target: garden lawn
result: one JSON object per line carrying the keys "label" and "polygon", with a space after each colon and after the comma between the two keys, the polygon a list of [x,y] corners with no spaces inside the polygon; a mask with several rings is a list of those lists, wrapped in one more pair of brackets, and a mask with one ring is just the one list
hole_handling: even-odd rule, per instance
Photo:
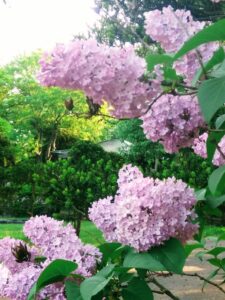
{"label": "garden lawn", "polygon": [[[81,227],[81,232],[80,237],[83,242],[86,243],[92,244],[96,246],[104,242],[104,239],[101,232],[96,228],[94,224],[89,221],[83,221]],[[25,240],[26,239],[22,231],[23,225],[24,224],[0,224],[0,239],[9,236],[13,238]]]}

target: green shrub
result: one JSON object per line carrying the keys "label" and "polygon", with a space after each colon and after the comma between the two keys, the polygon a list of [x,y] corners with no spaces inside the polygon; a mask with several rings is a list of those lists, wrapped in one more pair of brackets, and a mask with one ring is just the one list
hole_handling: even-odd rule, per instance
{"label": "green shrub", "polygon": [[208,161],[194,154],[191,149],[182,149],[178,154],[171,154],[165,153],[162,146],[158,143],[154,143],[146,139],[141,127],[142,121],[135,118],[118,123],[114,132],[114,137],[122,140],[126,140],[132,143],[132,145],[129,152],[121,153],[127,163],[131,163],[141,168],[145,176],[150,176],[161,179],[167,178],[173,176],[184,181],[194,188],[202,188],[206,186],[208,178],[214,168]]}
{"label": "green shrub", "polygon": [[60,218],[74,220],[78,233],[80,226],[80,219],[86,218],[89,206],[94,201],[116,193],[117,187],[117,182],[118,172],[124,162],[122,158],[117,154],[105,152],[101,147],[90,142],[82,141],[77,141],[70,152],[68,160],[50,161],[43,165],[43,169],[41,173],[34,174],[33,178],[35,182],[36,190],[36,206],[43,206],[42,212]]}

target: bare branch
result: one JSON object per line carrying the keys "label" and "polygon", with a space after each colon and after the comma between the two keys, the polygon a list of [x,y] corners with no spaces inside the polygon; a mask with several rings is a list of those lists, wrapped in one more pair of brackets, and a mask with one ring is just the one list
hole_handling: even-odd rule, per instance
{"label": "bare branch", "polygon": [[217,284],[214,282],[202,276],[197,273],[191,274],[186,273],[182,273],[182,275],[187,276],[193,277],[197,277],[201,280],[208,283],[208,284],[212,285],[217,288],[223,293],[225,294],[225,290],[218,284]]}
{"label": "bare branch", "polygon": [[179,298],[177,297],[170,291],[160,283],[154,278],[151,278],[150,281],[151,282],[157,286],[159,289],[160,287],[161,292],[164,294],[165,294],[172,299],[177,300],[179,300]]}

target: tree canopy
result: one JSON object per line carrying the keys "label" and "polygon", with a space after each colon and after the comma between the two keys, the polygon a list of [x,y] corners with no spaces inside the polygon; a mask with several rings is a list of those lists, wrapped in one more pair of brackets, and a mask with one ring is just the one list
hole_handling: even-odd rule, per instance
{"label": "tree canopy", "polygon": [[146,36],[144,28],[144,13],[151,10],[160,9],[169,5],[170,5],[175,9],[181,9],[190,10],[194,18],[201,21],[215,21],[224,17],[225,11],[225,5],[223,2],[215,3],[209,0],[137,0],[95,0],[96,11],[101,17],[100,24],[93,29],[93,33],[100,42],[104,42],[110,45],[120,42],[121,43],[129,42],[133,43],[138,42],[140,37],[141,38],[150,43],[150,38]]}
{"label": "tree canopy", "polygon": [[[88,119],[85,115],[89,111],[85,95],[80,91],[63,90],[57,87],[47,88],[40,86],[36,79],[39,66],[40,53],[35,53],[28,57],[20,57],[11,63],[0,69],[0,119],[8,126],[0,126],[1,145],[4,137],[4,147],[6,147],[6,141],[14,146],[15,161],[23,158],[35,155],[42,160],[49,159],[53,150],[55,150],[56,146],[66,148],[68,143],[71,144],[73,140],[80,139],[98,142],[103,138],[104,130],[109,124],[101,117],[97,116]],[[66,105],[67,101],[72,101],[73,111]],[[107,108],[102,108],[103,111]],[[10,137],[9,134],[9,127],[10,129]]]}

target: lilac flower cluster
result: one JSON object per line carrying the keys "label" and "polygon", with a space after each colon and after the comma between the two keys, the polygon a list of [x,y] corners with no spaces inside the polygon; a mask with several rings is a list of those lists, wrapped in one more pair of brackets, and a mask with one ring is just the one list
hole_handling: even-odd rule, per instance
{"label": "lilac flower cluster", "polygon": [[42,68],[38,78],[43,85],[50,86],[57,86],[70,89],[81,89],[95,104],[102,104],[105,99],[112,108],[112,114],[118,117],[136,117],[143,113],[156,95],[160,92],[160,82],[157,80],[152,80],[151,83],[146,83],[140,80],[146,69],[146,64],[144,59],[139,57],[135,54],[134,48],[130,45],[124,48],[114,47],[109,47],[105,45],[98,45],[95,40],[77,40],[66,46],[58,45],[50,55],[46,54],[41,61]]}
{"label": "lilac flower cluster", "polygon": [[[34,217],[27,221],[24,226],[24,233],[29,239],[33,246],[30,246],[21,241],[8,238],[0,240],[0,261],[2,268],[0,268],[0,281],[1,283],[0,296],[9,298],[13,300],[24,300],[26,299],[30,289],[44,268],[52,261],[58,258],[70,260],[75,262],[79,265],[76,273],[86,277],[90,276],[95,272],[96,264],[101,259],[101,255],[96,247],[89,245],[84,245],[77,236],[74,228],[69,224],[64,226],[63,222],[57,221],[51,218],[44,216],[38,217]],[[46,288],[40,294],[38,299],[65,300],[63,285],[57,284]],[[43,263],[36,263],[35,257],[42,256],[47,260]],[[21,256],[21,249],[28,254],[20,257],[15,256],[16,249]],[[3,279],[7,277],[7,280]]]}
{"label": "lilac flower cluster", "polygon": [[177,152],[181,148],[187,147],[191,146],[195,137],[198,136],[199,128],[204,126],[204,121],[199,108],[198,102],[196,98],[192,96],[175,96],[168,94],[169,95],[164,95],[159,99],[154,104],[151,109],[148,113],[142,116],[143,124],[142,126],[144,130],[145,136],[155,142],[158,141],[164,146],[166,152],[170,153]]}
{"label": "lilac flower cluster", "polygon": [[[207,158],[207,153],[206,142],[208,138],[208,133],[205,133],[195,139],[192,147],[195,153],[200,156],[204,158]],[[225,159],[224,159],[222,154],[217,150],[216,150],[213,158],[212,163],[217,166],[220,166],[225,164]],[[220,148],[221,152],[225,155],[225,136],[224,136],[218,145]]]}
{"label": "lilac flower cluster", "polygon": [[[206,26],[205,22],[194,21],[190,11],[180,10],[175,10],[170,6],[163,8],[162,12],[159,10],[155,10],[145,13],[146,20],[145,25],[146,33],[154,40],[160,43],[161,47],[168,53],[173,53],[178,51],[181,47],[188,39]],[[191,51],[180,60],[174,64],[174,66],[178,74],[185,76],[186,81],[190,83],[194,77],[197,70],[201,67],[201,63],[205,62],[211,57],[213,53],[218,47],[218,43],[209,43],[198,48],[198,51]]]}
{"label": "lilac flower cluster", "polygon": [[178,238],[183,242],[191,238],[196,231],[198,227],[191,222],[196,218],[192,208],[196,201],[193,189],[190,188],[183,182],[174,178],[169,178],[163,181],[157,180],[147,177],[145,178],[138,168],[127,165],[120,170],[118,182],[119,188],[114,200],[110,197],[95,202],[89,211],[89,217],[104,234],[105,238],[110,242],[115,241],[134,247],[138,251],[146,251],[152,247],[159,245],[172,237]]}

